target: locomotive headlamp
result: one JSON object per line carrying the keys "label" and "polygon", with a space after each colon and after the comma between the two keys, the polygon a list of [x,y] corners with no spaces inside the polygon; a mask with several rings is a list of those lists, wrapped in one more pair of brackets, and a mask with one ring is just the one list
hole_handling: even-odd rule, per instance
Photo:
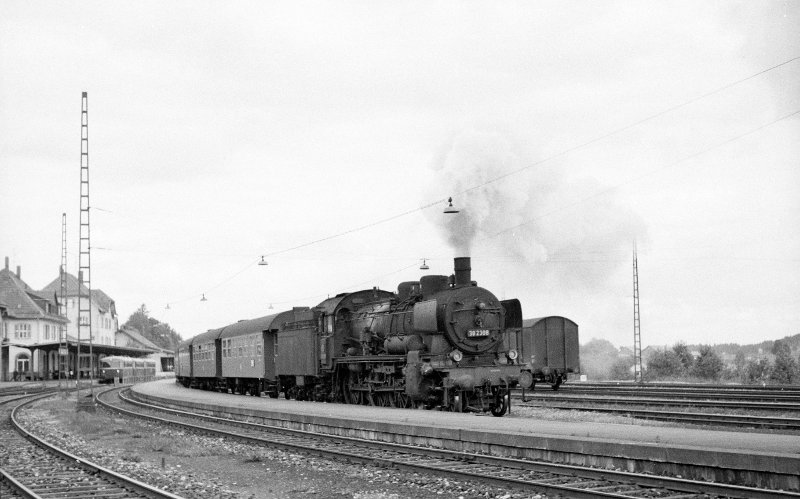
{"label": "locomotive headlamp", "polygon": [[517,350],[513,349],[511,349],[506,353],[507,357],[511,360],[515,360],[518,358],[518,354]]}
{"label": "locomotive headlamp", "polygon": [[450,354],[451,359],[456,362],[459,362],[463,360],[463,355],[461,351],[457,350],[453,350]]}
{"label": "locomotive headlamp", "polygon": [[484,310],[486,308],[486,304],[483,302],[479,302],[478,304],[477,302],[476,308],[480,310]]}

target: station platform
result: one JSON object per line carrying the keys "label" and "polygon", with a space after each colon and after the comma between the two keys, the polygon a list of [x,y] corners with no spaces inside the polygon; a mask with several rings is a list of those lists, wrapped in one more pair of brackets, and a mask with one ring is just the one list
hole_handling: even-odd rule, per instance
{"label": "station platform", "polygon": [[503,456],[626,469],[630,471],[645,471],[788,490],[800,490],[800,435],[757,432],[724,431],[674,427],[586,422],[545,421],[512,414],[501,418],[482,415],[420,410],[306,402],[218,393],[186,388],[169,379],[135,385],[131,388],[138,398],[173,406],[199,409],[217,415],[333,434],[412,444],[441,446],[448,449],[490,453]]}

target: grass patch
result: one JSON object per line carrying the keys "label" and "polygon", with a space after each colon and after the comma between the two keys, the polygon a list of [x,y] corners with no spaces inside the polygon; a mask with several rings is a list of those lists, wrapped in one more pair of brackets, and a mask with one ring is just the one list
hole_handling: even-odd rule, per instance
{"label": "grass patch", "polygon": [[223,448],[207,447],[191,441],[182,440],[182,441],[173,442],[169,447],[169,454],[180,457],[194,457],[215,456],[227,454],[231,454],[232,452],[227,451]]}
{"label": "grass patch", "polygon": [[251,454],[247,456],[243,459],[244,464],[245,463],[256,463],[261,462],[264,460],[263,459],[260,455],[256,454]]}

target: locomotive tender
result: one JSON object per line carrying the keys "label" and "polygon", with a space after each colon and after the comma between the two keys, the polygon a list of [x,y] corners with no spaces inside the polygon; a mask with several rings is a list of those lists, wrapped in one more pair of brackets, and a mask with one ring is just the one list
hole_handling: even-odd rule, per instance
{"label": "locomotive tender", "polygon": [[520,357],[519,346],[525,343],[520,302],[515,299],[501,301],[471,279],[470,258],[455,258],[455,272],[453,276],[427,275],[416,281],[400,283],[397,293],[374,289],[340,294],[313,307],[296,307],[291,310],[214,329],[181,343],[176,364],[176,381],[186,386],[244,394],[278,396],[282,391],[286,398],[384,406],[437,408],[454,411],[479,411],[501,416],[507,412],[510,403],[509,392],[512,387],[530,388],[538,381],[547,381],[557,388],[570,369],[535,366],[536,356]]}

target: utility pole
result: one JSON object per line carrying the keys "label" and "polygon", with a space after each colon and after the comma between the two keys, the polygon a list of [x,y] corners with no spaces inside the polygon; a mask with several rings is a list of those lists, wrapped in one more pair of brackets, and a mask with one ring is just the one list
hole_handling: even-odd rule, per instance
{"label": "utility pole", "polygon": [[635,382],[639,383],[643,382],[641,342],[639,298],[638,267],[638,262],[636,244],[634,240],[633,247],[633,287],[634,309],[634,370]]}
{"label": "utility pole", "polygon": [[[90,227],[89,180],[88,125],[88,99],[87,92],[82,92],[81,130],[80,185],[79,255],[78,288],[78,330],[77,353],[77,411],[85,410],[91,412],[95,410],[93,398],[93,368],[92,331],[91,290]],[[86,380],[80,380],[81,370],[81,339],[84,334],[88,340],[89,351],[88,396],[81,388]]]}
{"label": "utility pole", "polygon": [[[67,311],[66,298],[67,292],[66,277],[67,255],[66,218],[66,213],[62,213],[62,239],[61,262],[59,274],[60,280],[59,314],[62,318],[67,319]],[[65,378],[68,368],[68,354],[67,327],[66,323],[62,323],[59,329],[59,349],[58,353],[59,365],[59,389],[61,392],[62,384],[62,378]],[[68,377],[64,384],[68,384]],[[66,394],[66,392],[62,392],[62,396]]]}

